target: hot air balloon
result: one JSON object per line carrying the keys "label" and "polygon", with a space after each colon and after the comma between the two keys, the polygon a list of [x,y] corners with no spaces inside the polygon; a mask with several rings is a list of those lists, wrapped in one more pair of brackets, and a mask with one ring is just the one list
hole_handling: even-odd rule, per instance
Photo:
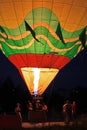
{"label": "hot air balloon", "polygon": [[26,84],[31,95],[35,94],[37,95],[41,95],[46,89],[50,83],[55,77],[62,68],[67,64],[80,52],[85,48],[87,47],[87,1],[67,0],[63,1],[63,0],[60,1],[56,0],[23,0],[19,1],[15,0],[0,0],[0,48],[1,50],[8,59],[17,67],[23,78]]}

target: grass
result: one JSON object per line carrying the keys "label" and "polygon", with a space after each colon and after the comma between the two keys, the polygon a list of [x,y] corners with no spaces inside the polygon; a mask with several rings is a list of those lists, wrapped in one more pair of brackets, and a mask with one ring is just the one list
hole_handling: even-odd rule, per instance
{"label": "grass", "polygon": [[83,126],[52,126],[50,127],[35,128],[12,128],[8,129],[10,128],[6,129],[8,128],[4,129],[0,129],[1,130],[87,130],[87,127]]}
{"label": "grass", "polygon": [[[79,116],[78,115],[78,119],[77,117],[76,119],[74,123],[75,124],[65,125],[51,125],[53,126],[49,125],[48,126],[42,125],[42,127],[35,127],[35,126],[32,128],[0,128],[0,130],[87,130],[87,114],[83,114]],[[32,124],[34,124],[33,122]]]}

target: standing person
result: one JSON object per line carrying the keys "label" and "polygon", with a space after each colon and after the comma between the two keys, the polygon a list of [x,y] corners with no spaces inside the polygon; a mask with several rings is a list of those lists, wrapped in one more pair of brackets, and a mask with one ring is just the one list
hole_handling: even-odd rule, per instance
{"label": "standing person", "polygon": [[77,102],[73,101],[72,106],[72,119],[74,120],[76,116],[76,103]]}
{"label": "standing person", "polygon": [[46,104],[44,103],[43,102],[42,109],[44,111],[48,111],[48,108]]}
{"label": "standing person", "polygon": [[27,120],[30,121],[31,115],[33,114],[31,114],[33,110],[33,105],[31,101],[29,100],[28,99],[27,108],[27,113],[28,111],[27,116]]}
{"label": "standing person", "polygon": [[42,104],[40,100],[38,100],[40,99],[36,100],[35,109],[36,111],[41,110],[42,110]]}
{"label": "standing person", "polygon": [[63,108],[64,120],[66,124],[69,124],[71,119],[72,111],[72,106],[69,100],[67,100],[65,104],[64,103]]}
{"label": "standing person", "polygon": [[21,109],[20,104],[21,103],[17,103],[15,109],[15,113],[19,116],[21,121],[22,121]]}
{"label": "standing person", "polygon": [[45,119],[46,121],[48,118],[48,108],[46,104],[44,102],[42,105],[42,111],[44,111]]}
{"label": "standing person", "polygon": [[27,105],[28,111],[32,111],[33,109],[32,101],[31,103],[29,100]]}

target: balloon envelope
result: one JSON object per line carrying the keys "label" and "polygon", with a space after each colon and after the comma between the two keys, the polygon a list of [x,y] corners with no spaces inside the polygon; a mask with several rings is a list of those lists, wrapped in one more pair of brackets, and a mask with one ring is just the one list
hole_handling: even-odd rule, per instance
{"label": "balloon envelope", "polygon": [[[2,51],[14,65],[18,68],[21,73],[23,77],[31,94],[32,94],[36,91],[37,91],[37,94],[41,94],[45,91],[49,84],[63,67],[68,63],[81,51],[87,46],[87,1],[78,0],[80,1],[72,0],[64,0],[66,1],[62,0],[60,2],[57,0],[42,0],[44,1],[36,0],[37,1],[31,0],[24,0],[18,1],[12,0],[14,1],[8,0],[4,1],[0,0],[0,48]],[[38,75],[38,78],[36,82],[33,80],[35,80],[35,76]],[[36,74],[34,68],[38,68],[39,72],[38,70]],[[38,88],[35,90],[34,87],[37,83]]]}

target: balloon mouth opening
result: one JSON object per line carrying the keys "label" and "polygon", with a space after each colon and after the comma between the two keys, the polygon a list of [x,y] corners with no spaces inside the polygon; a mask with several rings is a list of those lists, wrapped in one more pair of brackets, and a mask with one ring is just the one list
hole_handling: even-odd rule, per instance
{"label": "balloon mouth opening", "polygon": [[42,94],[48,86],[50,83],[54,78],[59,71],[58,69],[50,68],[37,68],[27,67],[23,67],[25,68],[21,68],[21,69],[23,76],[24,79],[27,84],[27,86],[31,94],[32,95],[36,97],[37,96]]}

